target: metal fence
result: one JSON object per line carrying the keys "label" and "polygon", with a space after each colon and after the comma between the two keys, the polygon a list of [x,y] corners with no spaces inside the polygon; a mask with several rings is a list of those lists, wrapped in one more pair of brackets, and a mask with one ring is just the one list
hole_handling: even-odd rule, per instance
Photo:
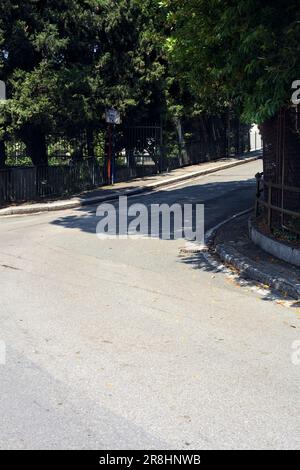
{"label": "metal fence", "polygon": [[[84,133],[76,139],[67,140],[60,136],[47,138],[47,148],[49,159],[49,166],[33,167],[26,153],[26,148],[23,143],[11,140],[6,143],[6,148],[9,158],[6,169],[0,169],[0,204],[6,204],[14,202],[35,201],[53,197],[62,197],[100,186],[109,182],[108,165],[107,139],[102,131],[93,135],[93,147],[91,153]],[[126,127],[120,126],[116,131],[114,149],[114,182],[124,181],[137,177],[142,177],[184,166],[231,156],[227,152],[226,135],[220,131],[215,137],[208,136],[202,139],[195,139],[194,134],[183,143],[179,141],[176,131],[172,133],[164,131],[161,125],[153,124]],[[247,150],[247,133],[243,132],[239,137],[238,149],[233,149],[233,154]],[[25,164],[19,165],[25,160]]]}
{"label": "metal fence", "polygon": [[[82,133],[73,138],[60,135],[48,135],[46,138],[46,149],[48,160],[50,165],[68,165],[70,160],[73,160],[85,158],[92,156],[89,152],[86,132],[82,132]],[[5,141],[6,163],[9,166],[31,166],[32,164],[30,157],[29,157],[25,143],[13,136],[11,136]],[[104,155],[103,134],[100,132],[95,135],[93,156],[103,160]]]}
{"label": "metal fence", "polygon": [[162,128],[155,124],[147,124],[149,125],[131,126],[122,127],[115,132],[115,145],[116,167],[125,167],[130,168],[149,167],[150,172],[152,167],[153,172],[161,170],[162,148],[163,137],[162,136]]}
{"label": "metal fence", "polygon": [[11,167],[0,171],[0,203],[17,202],[24,201],[37,200],[54,196],[62,196],[86,190],[103,184],[103,169],[94,158],[88,158],[78,162],[68,165],[37,167]]}
{"label": "metal fence", "polygon": [[256,176],[257,185],[255,211],[256,217],[259,217],[263,211],[265,212],[268,228],[272,230],[279,227],[292,233],[300,236],[300,211],[286,206],[287,194],[294,196],[287,199],[290,201],[293,200],[293,204],[296,208],[300,207],[300,187],[293,187],[281,184],[274,183],[264,180],[264,173],[258,173]]}
{"label": "metal fence", "polygon": [[[62,197],[97,187],[109,182],[107,171],[107,155],[105,158],[105,135],[100,132],[93,137],[93,157],[88,156],[88,147],[84,134],[76,139],[67,140],[59,136],[47,137],[47,151],[50,165],[33,167],[27,155],[24,143],[12,139],[5,143],[8,159],[6,169],[0,169],[0,204],[27,201],[35,201],[53,197]],[[156,125],[148,125],[123,128],[118,131],[115,141],[115,182],[128,180],[135,177],[141,177],[150,175],[162,170],[161,162],[162,154],[162,132],[160,127]]]}

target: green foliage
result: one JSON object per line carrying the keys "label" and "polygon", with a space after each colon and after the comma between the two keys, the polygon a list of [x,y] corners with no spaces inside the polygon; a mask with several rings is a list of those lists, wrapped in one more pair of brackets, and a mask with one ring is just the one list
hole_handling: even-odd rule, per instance
{"label": "green foliage", "polygon": [[0,4],[0,78],[7,83],[8,100],[0,109],[0,138],[7,134],[27,132],[28,126],[44,134],[61,132],[71,137],[86,127],[101,128],[106,107],[117,107],[125,118],[135,106],[141,114],[143,107],[160,107],[158,96],[163,96],[166,64],[163,55],[164,38],[161,32],[163,26],[158,5],[152,0],[42,0],[31,0],[25,1],[9,0]]}
{"label": "green foliage", "polygon": [[173,71],[184,87],[188,86],[196,96],[200,108],[213,112],[229,104],[237,109],[247,122],[261,122],[275,114],[279,108],[289,103],[291,96],[291,83],[300,76],[300,12],[298,0],[266,0],[262,2],[258,0],[166,0],[159,2],[164,9],[168,8],[168,19],[172,32],[165,45],[174,64]]}

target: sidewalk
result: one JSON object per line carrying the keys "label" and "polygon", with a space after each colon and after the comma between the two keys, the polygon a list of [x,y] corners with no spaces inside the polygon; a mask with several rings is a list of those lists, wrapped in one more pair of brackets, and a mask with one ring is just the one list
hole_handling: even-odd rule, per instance
{"label": "sidewalk", "polygon": [[166,186],[215,172],[220,170],[229,168],[254,161],[261,157],[261,153],[257,151],[242,157],[227,159],[223,159],[199,164],[173,170],[168,173],[160,174],[119,183],[112,186],[103,186],[94,190],[85,192],[69,199],[57,200],[53,201],[28,203],[19,205],[11,205],[0,210],[0,216],[17,215],[31,214],[42,212],[70,209],[86,205],[99,203],[108,200],[115,199],[123,195],[129,196]]}
{"label": "sidewalk", "polygon": [[243,216],[229,222],[224,226],[218,229],[213,238],[213,243],[215,250],[223,262],[232,266],[237,269],[242,277],[250,278],[286,295],[298,300],[300,299],[300,269],[276,258],[268,254],[251,241],[248,234],[249,232],[248,226],[249,214]]}

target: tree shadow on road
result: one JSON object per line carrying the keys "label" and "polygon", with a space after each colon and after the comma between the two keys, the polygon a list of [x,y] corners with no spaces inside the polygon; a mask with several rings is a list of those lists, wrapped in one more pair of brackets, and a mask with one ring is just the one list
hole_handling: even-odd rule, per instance
{"label": "tree shadow on road", "polygon": [[[139,203],[144,204],[150,213],[150,206],[153,204],[161,204],[165,203],[171,205],[176,203],[182,206],[185,204],[205,204],[205,229],[207,229],[233,214],[242,210],[248,209],[254,199],[255,183],[253,179],[240,181],[236,180],[223,182],[221,181],[203,184],[199,183],[192,186],[185,187],[167,190],[151,191],[146,194],[141,194],[128,198],[128,207],[134,204]],[[100,204],[90,206],[83,206],[78,209],[72,210],[70,215],[64,215],[55,219],[51,224],[70,229],[74,229],[92,234],[96,234],[96,226],[100,219],[96,214],[96,209]],[[119,215],[118,204],[118,199],[104,202],[104,204],[112,204],[115,208],[118,216]],[[174,231],[171,230],[170,238],[174,240]],[[117,226],[117,231],[116,235],[119,235]],[[211,176],[216,178],[216,174]],[[160,237],[162,233],[160,230]]]}
{"label": "tree shadow on road", "polygon": [[185,253],[183,249],[179,255],[180,261],[188,265],[193,269],[207,272],[211,274],[212,278],[220,274],[225,275],[238,288],[242,288],[253,291],[260,296],[263,301],[271,301],[294,308],[300,308],[300,302],[284,293],[277,290],[270,286],[264,285],[257,281],[250,279],[244,272],[240,272],[232,266],[222,261],[216,253],[212,249],[209,252]]}
{"label": "tree shadow on road", "polygon": [[[151,191],[146,194],[139,194],[128,199],[128,207],[137,203],[142,203],[148,208],[153,204],[159,204],[166,203],[170,205],[177,203],[181,205],[186,203],[205,204],[205,212],[206,230],[234,214],[249,208],[253,202],[255,193],[255,179],[249,179],[241,181],[235,180],[226,182],[218,181],[202,184],[201,183],[186,187],[181,187],[170,190]],[[274,301],[286,301],[287,297],[272,289],[250,280],[246,278],[244,274],[224,265],[216,255],[190,251],[183,248],[178,255],[178,262],[187,264],[193,269],[204,271],[209,273],[213,276],[220,273],[230,277],[239,287],[243,286],[249,289],[260,290],[263,300]],[[82,231],[96,236],[96,226],[100,219],[96,215],[97,206],[85,206],[71,212],[72,214],[59,217],[51,223],[60,227]],[[115,207],[118,215],[118,200],[106,201]],[[175,232],[171,231],[170,238],[174,237]],[[160,239],[163,231],[159,231]],[[217,175],[212,175],[215,179]]]}

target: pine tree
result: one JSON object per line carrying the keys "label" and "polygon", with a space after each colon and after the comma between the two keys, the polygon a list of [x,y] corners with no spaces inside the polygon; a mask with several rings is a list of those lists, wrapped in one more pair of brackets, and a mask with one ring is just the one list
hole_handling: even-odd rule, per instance
{"label": "pine tree", "polygon": [[162,41],[155,22],[159,18],[151,13],[158,8],[155,1],[149,0],[142,2],[138,0],[67,0],[19,1],[10,0],[0,5],[0,78],[7,83],[9,100],[0,112],[2,134],[9,133],[17,134],[25,143],[34,165],[47,164],[46,134],[60,132],[72,136],[84,129],[92,129],[100,125],[106,107],[117,107],[124,116],[135,106],[139,113],[146,106],[155,106],[157,92],[163,88],[165,67],[162,57]]}

